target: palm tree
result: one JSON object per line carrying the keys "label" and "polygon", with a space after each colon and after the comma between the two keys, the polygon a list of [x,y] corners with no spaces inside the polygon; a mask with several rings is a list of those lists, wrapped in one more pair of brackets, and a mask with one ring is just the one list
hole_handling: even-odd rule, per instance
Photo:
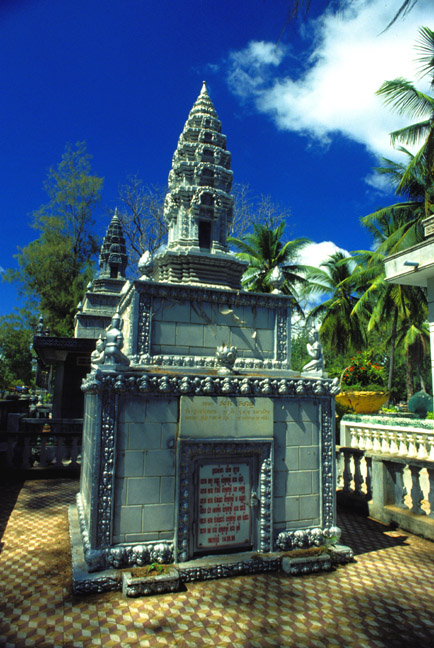
{"label": "palm tree", "polygon": [[345,355],[351,350],[358,350],[366,346],[365,321],[363,313],[354,311],[358,298],[352,278],[355,263],[353,259],[338,251],[333,254],[317,268],[311,268],[308,275],[312,292],[332,295],[329,299],[312,309],[308,316],[308,321],[322,319],[319,333],[322,341],[329,350],[339,355]]}
{"label": "palm tree", "polygon": [[[357,287],[361,295],[353,310],[353,314],[370,312],[367,324],[367,335],[375,329],[383,331],[383,339],[389,350],[389,362],[388,391],[392,389],[395,361],[395,350],[404,342],[400,333],[404,326],[404,322],[411,320],[421,325],[426,315],[426,296],[421,288],[397,284],[390,284],[385,281],[384,258],[393,251],[397,251],[415,243],[418,237],[417,228],[410,226],[406,218],[408,214],[406,209],[385,208],[362,219],[363,224],[367,227],[373,236],[375,249],[368,251],[364,250],[356,252],[354,257],[357,261],[357,266],[352,278],[352,285]],[[384,327],[389,322],[389,328]]]}
{"label": "palm tree", "polygon": [[[408,400],[414,393],[414,374],[417,374],[423,390],[427,391],[421,369],[424,359],[429,353],[429,327],[426,321],[415,322],[407,319],[402,322],[397,337],[397,346],[401,346],[407,358],[407,366],[406,379]],[[425,318],[426,316],[426,308],[425,310]]]}
{"label": "palm tree", "polygon": [[242,280],[243,287],[250,291],[270,293],[274,290],[270,281],[272,273],[275,268],[281,268],[285,279],[282,289],[283,294],[292,295],[294,307],[300,311],[298,288],[308,283],[303,274],[307,271],[307,266],[298,263],[297,259],[300,251],[311,242],[306,238],[301,238],[283,243],[282,239],[285,226],[284,220],[277,224],[272,218],[264,223],[253,223],[253,233],[249,233],[240,238],[228,237],[228,242],[238,249],[236,256],[241,259],[248,262],[248,268],[244,274]]}
{"label": "palm tree", "polygon": [[[376,93],[385,98],[385,103],[389,105],[399,114],[420,120],[413,124],[395,131],[390,134],[392,146],[398,143],[412,146],[423,140],[423,145],[414,156],[404,173],[397,188],[398,192],[409,183],[415,169],[423,159],[426,166],[429,181],[425,193],[425,217],[433,213],[434,195],[433,183],[434,179],[434,97],[418,90],[412,82],[401,77],[390,81],[385,81]],[[420,64],[420,76],[431,76],[430,85],[434,91],[434,31],[426,27],[420,27],[419,32],[420,37],[416,47],[421,55],[417,58]]]}
{"label": "palm tree", "polygon": [[[311,4],[311,0],[290,0],[288,8],[288,13],[285,27],[301,14],[307,17]],[[395,23],[399,19],[403,19],[413,8],[417,4],[418,0],[402,0],[400,7],[396,10],[389,23],[385,28],[384,32]],[[333,10],[338,11],[342,8],[343,3],[339,0],[327,0],[326,7],[331,7]]]}
{"label": "palm tree", "polygon": [[362,224],[373,234],[375,246],[386,255],[391,254],[408,247],[422,240],[423,236],[423,230],[421,222],[425,215],[425,199],[429,186],[430,181],[424,155],[420,157],[417,163],[413,162],[415,157],[410,151],[400,146],[399,150],[408,157],[408,164],[397,162],[382,157],[382,166],[374,168],[379,175],[385,176],[394,189],[397,196],[404,198],[403,201],[377,210],[361,219]]}

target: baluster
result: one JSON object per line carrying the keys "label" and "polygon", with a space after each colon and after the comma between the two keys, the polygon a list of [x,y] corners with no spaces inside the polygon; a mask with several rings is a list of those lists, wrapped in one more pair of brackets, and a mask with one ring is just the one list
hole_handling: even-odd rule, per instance
{"label": "baluster", "polygon": [[365,449],[366,437],[366,431],[362,428],[358,428],[358,449],[363,450]]}
{"label": "baluster", "polygon": [[338,490],[344,488],[343,469],[344,471],[344,456],[342,451],[338,452],[337,451],[336,462],[336,468],[337,476],[336,475],[337,486],[336,484]]}
{"label": "baluster", "polygon": [[59,435],[55,440],[56,444],[56,467],[61,467],[63,466],[64,446],[64,441],[63,437]]}
{"label": "baluster", "polygon": [[390,453],[393,454],[398,454],[398,449],[397,436],[396,432],[391,431],[390,434]]}
{"label": "baluster", "polygon": [[366,498],[369,500],[373,499],[372,498],[372,458],[370,457],[365,457],[366,467],[366,489],[367,487]]}
{"label": "baluster", "polygon": [[47,437],[42,433],[40,438],[41,440],[40,450],[39,457],[39,466],[42,467],[46,467],[47,465],[47,451],[46,445]]}
{"label": "baluster", "polygon": [[407,436],[405,433],[401,432],[397,434],[397,436],[399,445],[399,449],[398,454],[402,456],[408,456],[407,440]]}
{"label": "baluster", "polygon": [[367,428],[365,431],[365,449],[367,450],[371,450],[373,446],[372,439],[372,430]]}
{"label": "baluster", "polygon": [[381,445],[380,441],[379,432],[378,430],[373,430],[373,449],[375,452],[379,452],[381,449]]}
{"label": "baluster", "polygon": [[70,465],[75,468],[77,466],[78,448],[78,441],[79,441],[78,437],[74,436],[72,438],[71,454],[70,452],[71,463]]}
{"label": "baluster", "polygon": [[388,450],[387,452],[391,455],[393,451],[394,437],[393,431],[389,430],[387,430],[385,431]]}
{"label": "baluster", "polygon": [[429,456],[428,457],[430,461],[434,461],[434,436],[430,435],[427,438],[427,442],[429,450],[428,451]]}
{"label": "baluster", "polygon": [[395,505],[401,508],[407,508],[405,503],[405,499],[407,492],[406,488],[404,484],[404,464],[392,464],[392,470],[394,483],[395,499]]}
{"label": "baluster", "polygon": [[350,461],[351,463],[351,457],[350,452],[343,450],[344,459],[343,482],[343,489],[345,492],[349,492],[352,479],[352,475]]}
{"label": "baluster", "polygon": [[21,464],[23,468],[33,467],[32,466],[31,447],[32,449],[31,435],[25,434],[24,437],[24,445],[22,455],[22,462]]}
{"label": "baluster", "polygon": [[363,455],[358,453],[354,453],[354,489],[355,493],[359,494],[363,494],[362,488],[364,483],[364,478],[361,471],[361,462]]}
{"label": "baluster", "polygon": [[416,435],[413,433],[407,435],[408,439],[408,457],[413,457],[414,459],[417,455],[416,439]]}
{"label": "baluster", "polygon": [[428,454],[426,446],[426,435],[422,434],[416,436],[417,452],[417,458],[423,459],[427,459]]}
{"label": "baluster", "polygon": [[434,468],[427,468],[429,483],[429,489],[428,498],[430,510],[428,515],[430,518],[434,518]]}
{"label": "baluster", "polygon": [[420,473],[421,469],[419,466],[409,465],[411,473],[412,485],[411,489],[412,507],[411,509],[413,513],[421,515],[426,515],[421,506],[424,498],[423,492],[420,486]]}
{"label": "baluster", "polygon": [[357,448],[358,446],[357,432],[357,428],[356,428],[352,426],[352,427],[349,428],[351,439],[351,447],[353,448]]}
{"label": "baluster", "polygon": [[381,430],[380,432],[381,446],[381,452],[384,454],[389,454],[389,443],[386,430]]}

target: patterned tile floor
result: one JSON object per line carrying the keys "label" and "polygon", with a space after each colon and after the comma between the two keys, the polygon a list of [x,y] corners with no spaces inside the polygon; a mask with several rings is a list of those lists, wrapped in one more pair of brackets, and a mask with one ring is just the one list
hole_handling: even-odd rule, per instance
{"label": "patterned tile floor", "polygon": [[355,550],[355,562],[331,572],[290,579],[280,574],[249,576],[187,585],[185,591],[171,595],[125,600],[118,592],[80,598],[71,595],[67,507],[73,501],[79,482],[71,479],[41,479],[3,486],[0,498],[0,646],[8,648],[29,646],[50,647],[160,647],[193,648],[203,646],[215,646],[231,648],[326,647],[388,648],[407,646],[413,648],[434,646],[434,544],[400,530],[393,530],[371,520],[344,511],[338,522],[343,529],[343,541]]}

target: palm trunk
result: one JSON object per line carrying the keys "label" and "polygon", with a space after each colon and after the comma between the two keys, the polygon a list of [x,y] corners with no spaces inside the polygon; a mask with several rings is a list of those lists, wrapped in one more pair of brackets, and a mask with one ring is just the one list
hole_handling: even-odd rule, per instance
{"label": "palm trunk", "polygon": [[[390,341],[390,354],[388,380],[387,390],[391,392],[393,382],[395,363],[395,345],[397,332],[398,314],[398,309],[395,309],[393,319],[391,336]],[[387,407],[389,403],[390,397],[384,406]]]}
{"label": "palm trunk", "polygon": [[427,392],[425,380],[424,379],[422,373],[420,369],[418,369],[418,373],[420,382],[421,388],[423,391]]}
{"label": "palm trunk", "polygon": [[407,403],[415,392],[413,375],[414,377],[414,370],[413,363],[409,355],[407,354],[406,380],[407,390]]}

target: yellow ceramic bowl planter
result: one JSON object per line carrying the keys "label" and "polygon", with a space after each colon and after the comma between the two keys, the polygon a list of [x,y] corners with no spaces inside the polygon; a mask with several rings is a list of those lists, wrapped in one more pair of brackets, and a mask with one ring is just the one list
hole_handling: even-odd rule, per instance
{"label": "yellow ceramic bowl planter", "polygon": [[352,391],[348,390],[342,392],[335,397],[337,403],[343,406],[350,407],[354,412],[364,414],[370,414],[377,413],[389,398],[390,392],[384,391]]}

